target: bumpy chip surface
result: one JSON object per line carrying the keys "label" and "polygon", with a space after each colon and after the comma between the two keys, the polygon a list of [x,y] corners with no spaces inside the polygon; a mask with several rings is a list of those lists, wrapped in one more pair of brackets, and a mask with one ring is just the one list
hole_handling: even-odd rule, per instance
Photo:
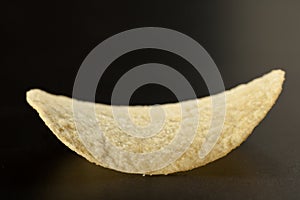
{"label": "bumpy chip surface", "polygon": [[[226,114],[224,123],[220,137],[211,152],[203,160],[199,156],[199,151],[206,138],[210,126],[212,115],[212,108],[211,97],[209,97],[181,102],[181,105],[184,104],[186,109],[193,109],[200,112],[199,125],[195,136],[191,144],[183,154],[175,161],[160,169],[150,169],[141,162],[139,166],[131,155],[158,151],[172,141],[181,127],[182,132],[189,131],[189,126],[180,127],[182,119],[180,108],[180,103],[159,105],[165,112],[165,119],[164,124],[158,133],[150,137],[138,138],[131,135],[124,131],[114,119],[111,106],[80,101],[63,96],[53,95],[38,89],[34,89],[27,92],[27,101],[39,114],[42,119],[55,135],[68,147],[91,162],[112,169],[129,173],[156,174],[167,174],[176,172],[189,170],[206,164],[222,157],[229,153],[233,149],[237,147],[250,135],[253,130],[266,115],[273,105],[281,92],[284,79],[284,72],[281,70],[275,70],[246,84],[243,84],[225,92],[226,100]],[[87,108],[94,107],[98,124],[109,144],[122,150],[134,154],[127,154],[121,157],[113,152],[109,152],[109,159],[90,152],[105,151],[112,151],[105,141],[97,142],[96,133],[93,142],[90,138],[79,137],[78,128],[87,132],[96,132],[96,126],[90,122],[89,115],[84,112]],[[114,106],[115,110],[127,108],[129,111],[131,120],[137,125],[143,127],[147,126],[151,121],[148,110],[154,106]],[[73,102],[75,102],[82,110],[81,120],[80,124],[74,124]],[[190,115],[182,116],[187,120],[193,120],[194,115],[192,111]],[[148,169],[142,172],[138,168],[143,170],[143,167]],[[133,123],[124,121],[124,124]],[[198,106],[193,108],[194,104]]]}

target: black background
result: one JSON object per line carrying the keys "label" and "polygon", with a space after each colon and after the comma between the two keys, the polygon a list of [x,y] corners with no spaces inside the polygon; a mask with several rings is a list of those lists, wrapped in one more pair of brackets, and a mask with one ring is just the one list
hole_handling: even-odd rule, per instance
{"label": "black background", "polygon": [[[4,199],[140,199],[263,199],[300,199],[300,162],[299,109],[298,104],[300,80],[298,76],[300,71],[300,1],[255,1],[121,1],[117,2],[109,1],[2,1],[0,15],[1,29],[1,95],[0,114],[1,128],[0,151],[0,191]],[[110,36],[125,30],[145,26],[155,26],[173,29],[188,35],[200,43],[209,53],[219,68],[227,89],[241,83],[246,82],[275,68],[283,68],[287,73],[283,92],[274,108],[243,145],[224,158],[203,167],[187,172],[164,176],[145,177],[120,173],[93,165],[70,150],[59,141],[44,124],[35,111],[28,106],[25,100],[25,92],[32,88],[40,88],[50,92],[71,96],[73,84],[77,71],[86,55],[99,43]],[[112,88],[120,76],[134,66],[149,62],[160,62],[173,67],[185,75],[191,83],[199,98],[209,94],[201,78],[187,62],[170,53],[157,50],[140,50],[123,56],[112,64],[101,81],[96,101],[109,104]],[[135,91],[130,104],[153,104],[169,102],[177,102],[175,96],[166,88],[156,85],[147,85]]]}

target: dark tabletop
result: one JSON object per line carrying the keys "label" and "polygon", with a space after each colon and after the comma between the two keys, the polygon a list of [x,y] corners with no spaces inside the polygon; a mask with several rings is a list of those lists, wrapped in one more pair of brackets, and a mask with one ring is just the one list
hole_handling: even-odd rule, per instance
{"label": "dark tabletop", "polygon": [[[41,1],[7,1],[1,9],[2,54],[1,63],[1,95],[0,114],[1,128],[0,151],[0,199],[224,199],[300,199],[300,135],[299,110],[300,62],[300,1],[264,1],[257,2],[251,1],[140,1],[136,2],[66,1],[52,1],[48,3]],[[82,61],[95,46],[105,39],[124,30],[145,26],[156,26],[169,28],[185,33],[200,43],[209,53],[217,65],[222,75],[226,89],[230,88],[259,76],[277,67],[286,70],[286,80],[282,94],[270,112],[245,143],[225,157],[206,166],[189,171],[165,176],[146,176],[125,174],[100,167],[90,163],[70,150],[59,141],[44,124],[37,114],[25,101],[25,92],[29,89],[38,87],[52,92],[71,96],[74,79]],[[192,84],[199,98],[209,94],[201,77],[194,75],[192,67],[184,60],[168,52],[148,49],[130,53],[121,57],[111,65],[99,85],[101,92],[96,101],[109,104],[113,86],[122,74],[137,65],[153,61],[164,63],[180,71]],[[153,104],[171,102],[176,102],[175,96],[166,88],[156,85],[148,85],[137,90],[131,100],[131,104]]]}

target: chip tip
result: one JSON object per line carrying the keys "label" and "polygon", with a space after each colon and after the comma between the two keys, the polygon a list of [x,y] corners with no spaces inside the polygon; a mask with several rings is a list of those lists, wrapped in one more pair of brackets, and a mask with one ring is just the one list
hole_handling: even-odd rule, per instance
{"label": "chip tip", "polygon": [[285,74],[286,72],[284,70],[280,69],[275,69],[270,72],[264,75],[263,77],[266,81],[266,79],[273,80],[282,85],[285,79]]}
{"label": "chip tip", "polygon": [[280,77],[283,78],[285,77],[286,72],[284,70],[280,69],[274,69],[276,70],[272,70],[271,73],[275,74]]}
{"label": "chip tip", "polygon": [[36,89],[31,89],[26,92],[26,96],[30,96],[35,93],[40,91],[42,90],[38,89],[34,88]]}
{"label": "chip tip", "polygon": [[40,96],[40,94],[45,93],[43,90],[37,89],[31,89],[27,91],[26,94],[26,100],[30,105],[34,107],[35,102],[39,100]]}

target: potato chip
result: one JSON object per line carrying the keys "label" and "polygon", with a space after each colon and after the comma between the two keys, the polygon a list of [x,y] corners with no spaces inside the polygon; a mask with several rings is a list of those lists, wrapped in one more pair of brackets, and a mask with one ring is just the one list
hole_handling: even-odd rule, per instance
{"label": "potato chip", "polygon": [[[206,164],[227,155],[230,151],[237,147],[250,135],[253,130],[266,115],[273,105],[281,92],[285,73],[281,70],[275,70],[259,78],[255,79],[247,84],[243,84],[224,92],[226,99],[226,113],[221,133],[211,151],[204,157],[199,156],[199,152],[202,146],[211,142],[208,134],[211,129],[212,109],[213,105],[211,100],[213,96],[171,104],[147,106],[113,106],[77,100],[63,96],[53,95],[38,89],[34,89],[27,92],[27,101],[39,114],[42,119],[55,135],[68,147],[91,162],[104,167],[128,173],[147,174],[168,174],[176,172],[189,170]],[[163,125],[156,134],[149,137],[136,137],[129,132],[134,131],[129,124],[134,124],[138,127],[144,127],[145,133],[152,130],[153,126],[147,129],[147,125],[152,121],[148,111],[154,108],[160,108],[164,110],[165,117]],[[183,138],[179,142],[175,139],[179,130],[188,134],[193,131],[187,123],[196,119],[196,112],[200,112],[199,122],[195,134],[190,143]],[[180,143],[189,144],[183,152],[173,145],[171,149],[166,149],[160,157],[151,161],[151,166],[147,156],[159,152],[174,141]],[[115,120],[114,112],[123,109],[128,109],[130,118],[124,118],[123,122]],[[73,108],[74,102],[82,112],[78,115],[80,122],[75,121]],[[181,105],[185,110],[191,114],[182,115]],[[177,159],[170,162],[164,160],[172,156]],[[99,140],[98,130],[103,133],[103,139]],[[94,114],[97,124],[90,123]],[[85,112],[92,108],[96,111],[92,114]],[[188,122],[182,127],[182,121]],[[127,126],[125,131],[122,125]],[[156,166],[164,166],[160,168]]]}

